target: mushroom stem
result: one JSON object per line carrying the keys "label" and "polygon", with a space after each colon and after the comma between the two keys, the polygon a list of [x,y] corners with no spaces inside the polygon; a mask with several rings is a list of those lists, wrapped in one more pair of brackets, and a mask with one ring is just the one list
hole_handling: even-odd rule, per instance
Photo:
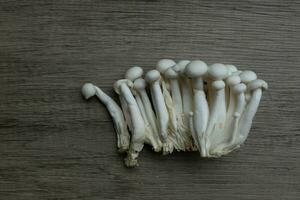
{"label": "mushroom stem", "polygon": [[234,111],[230,116],[227,116],[225,134],[226,136],[222,142],[218,144],[217,148],[214,149],[214,154],[218,155],[219,156],[227,154],[236,148],[240,147],[239,146],[234,144],[238,136],[238,127],[239,121],[245,107],[246,102],[244,93],[246,90],[246,85],[242,83],[240,83],[233,86],[231,86],[231,91],[233,94],[235,98]]}
{"label": "mushroom stem", "polygon": [[87,83],[83,85],[82,89],[82,93],[86,99],[88,99],[95,95],[98,97],[98,98],[106,107],[113,120],[114,125],[117,135],[117,146],[119,150],[119,152],[124,152],[128,150],[129,149],[130,137],[124,117],[121,109],[115,101],[101,90],[101,89],[94,85],[90,83]]}
{"label": "mushroom stem", "polygon": [[119,98],[121,105],[122,110],[124,114],[125,120],[127,124],[130,131],[132,131],[132,124],[131,119],[128,108],[127,104],[123,96],[121,95],[119,95]]}
{"label": "mushroom stem", "polygon": [[240,120],[240,116],[241,116],[244,110],[246,104],[244,91],[246,90],[246,86],[243,84],[245,86],[241,86],[245,88],[240,89],[240,91],[236,91],[237,93],[237,102],[235,112],[233,116],[233,122],[231,123],[233,128],[229,129],[232,131],[232,136],[229,142],[229,144],[227,148],[228,149],[231,151],[232,150],[235,148],[237,148],[237,146],[234,146],[234,143],[238,135],[238,125]]}
{"label": "mushroom stem", "polygon": [[192,144],[190,135],[187,131],[187,129],[184,123],[184,118],[183,109],[182,98],[180,89],[179,80],[178,81],[179,76],[177,72],[171,67],[164,73],[164,74],[170,84],[170,89],[172,100],[172,104],[175,111],[176,121],[175,121],[177,129],[175,129],[175,132],[179,135],[176,139],[179,146],[178,145],[178,150],[190,150],[193,144]]}
{"label": "mushroom stem", "polygon": [[247,84],[249,93],[253,92],[252,93],[251,97],[242,115],[239,124],[238,131],[239,137],[237,142],[236,140],[237,144],[238,145],[242,144],[246,139],[248,135],[251,128],[252,122],[255,115],[259,106],[260,101],[262,96],[262,89],[267,90],[268,86],[266,82],[260,79],[256,79]]}
{"label": "mushroom stem", "polygon": [[218,143],[223,140],[223,133],[225,129],[226,115],[226,110],[225,89],[225,85],[224,81],[221,80],[225,79],[228,75],[228,69],[222,64],[215,64],[211,65],[208,71],[209,76],[213,79],[211,86],[213,94],[211,109],[211,113],[208,124],[207,128],[206,133],[205,133],[208,138],[208,139],[206,143],[206,147],[208,152],[208,156],[216,156],[214,155],[210,155],[210,151],[211,151],[215,148]]}
{"label": "mushroom stem", "polygon": [[[172,60],[168,59],[161,59],[157,64],[157,71],[159,71],[161,75],[161,79],[160,79],[162,90],[162,92],[164,99],[169,115],[170,118],[169,119],[171,126],[172,131],[176,134],[177,132],[177,118],[175,109],[173,105],[173,100],[170,93],[170,86],[168,80],[165,76],[165,72],[170,68],[174,66],[175,66],[176,63]],[[176,136],[177,140],[178,139],[180,138]]]}
{"label": "mushroom stem", "polygon": [[205,134],[208,139],[206,143],[207,152],[207,156],[210,156],[210,151],[221,139],[225,124],[226,116],[226,109],[224,91],[224,87],[225,85],[223,81],[219,81],[216,83],[218,83],[220,87],[216,88],[215,89],[213,97],[212,110],[211,110],[208,124],[207,129]]}
{"label": "mushroom stem", "polygon": [[[234,117],[235,112],[240,112],[236,110],[236,105],[238,101],[239,98],[236,97],[240,94],[239,93],[237,94],[235,89],[236,87],[241,81],[240,77],[237,75],[230,75],[226,80],[228,93],[229,97],[228,99],[229,103],[228,105],[226,117],[225,130],[223,134],[223,140],[221,140],[221,144],[217,145],[221,147],[217,149],[219,150],[222,149],[226,147],[233,136],[233,127],[232,123],[235,118]],[[225,144],[225,145],[222,144],[226,143]],[[242,87],[244,86],[239,86]]]}
{"label": "mushroom stem", "polygon": [[[145,123],[146,133],[146,139],[147,143],[151,144],[155,152],[159,152],[161,149],[162,144],[159,137],[156,124],[155,123],[155,118],[151,117],[155,117],[148,97],[146,93],[145,88],[146,85],[144,80],[140,78],[140,79],[135,80],[134,85],[135,93],[135,97],[141,113]],[[142,99],[142,94],[144,94],[144,96]],[[150,121],[151,122],[153,123],[151,125]]]}
{"label": "mushroom stem", "polygon": [[208,104],[206,98],[206,96],[203,90],[203,82],[202,77],[207,71],[207,64],[201,61],[191,61],[187,66],[185,70],[185,74],[190,78],[192,79],[192,85],[194,94],[193,99],[194,97],[193,111],[194,109],[193,116],[193,123],[191,121],[191,114],[190,117],[190,126],[192,123],[194,128],[190,130],[195,132],[193,136],[198,149],[200,152],[202,157],[206,157],[207,155],[206,143],[205,132],[207,126],[209,115],[209,111]]}
{"label": "mushroom stem", "polygon": [[[185,70],[186,66],[191,62],[187,60],[182,60],[178,62],[173,68],[180,76],[179,75],[179,80],[181,88],[182,96],[182,102],[183,112],[185,116],[185,124],[188,124],[189,120],[189,114],[192,109],[192,89],[189,78],[185,76]],[[186,126],[187,128],[189,127],[187,126]]]}
{"label": "mushroom stem", "polygon": [[143,149],[145,138],[145,125],[138,106],[136,101],[127,84],[131,83],[132,84],[133,83],[126,79],[116,81],[115,88],[118,92],[119,90],[120,95],[122,95],[127,104],[128,110],[130,114],[132,125],[132,134],[130,146],[125,163],[128,167],[133,167],[138,165],[137,160],[138,155],[141,150]]}
{"label": "mushroom stem", "polygon": [[160,73],[156,70],[152,70],[148,72],[147,71],[146,77],[145,75],[146,80],[150,85],[151,96],[152,96],[155,111],[158,119],[159,131],[163,144],[163,153],[171,153],[173,150],[172,146],[168,139],[168,129],[169,117],[168,113],[164,99],[160,86],[159,81],[160,77]]}

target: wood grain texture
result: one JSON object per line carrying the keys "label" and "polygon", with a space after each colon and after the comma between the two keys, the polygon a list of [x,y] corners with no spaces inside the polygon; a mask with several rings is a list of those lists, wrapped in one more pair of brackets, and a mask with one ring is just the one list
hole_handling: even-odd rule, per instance
{"label": "wood grain texture", "polygon": [[[300,1],[256,0],[242,1],[238,0],[216,1],[207,0],[171,1],[160,0],[152,1],[108,1],[102,0],[72,1],[11,1],[1,0],[0,5],[0,101],[0,199],[6,200],[77,199],[91,200],[106,199],[223,199],[299,199],[300,193],[300,114]],[[112,83],[123,76],[126,69],[133,65],[140,65],[147,70],[152,69],[159,58],[188,59],[201,59],[209,63],[220,62],[233,64],[242,69],[250,69],[256,71],[259,76],[268,82],[270,88],[264,95],[248,139],[243,147],[227,156],[213,160],[201,159],[197,153],[178,153],[168,156],[164,156],[154,153],[146,146],[140,157],[140,167],[135,169],[126,169],[123,164],[123,157],[117,153],[115,132],[110,118],[105,108],[95,98],[87,102],[81,97],[80,88],[84,82],[92,82],[100,86],[106,92],[116,98],[112,90]]]}

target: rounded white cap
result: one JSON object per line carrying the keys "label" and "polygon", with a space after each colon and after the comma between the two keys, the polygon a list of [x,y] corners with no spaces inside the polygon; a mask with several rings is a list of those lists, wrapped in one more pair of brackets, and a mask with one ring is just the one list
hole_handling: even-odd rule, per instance
{"label": "rounded white cap", "polygon": [[181,60],[174,66],[173,67],[173,71],[174,69],[177,73],[184,74],[184,73],[186,66],[191,62],[188,60]]}
{"label": "rounded white cap", "polygon": [[169,68],[175,65],[176,64],[173,60],[169,59],[162,59],[160,60],[159,60],[157,64],[157,68],[156,68],[160,73],[164,74],[165,71]]}
{"label": "rounded white cap", "polygon": [[96,91],[93,84],[91,83],[85,83],[82,87],[81,91],[83,96],[84,96],[85,99],[89,99],[91,97],[95,95]]}
{"label": "rounded white cap", "polygon": [[242,82],[247,84],[248,83],[256,79],[257,79],[257,75],[252,71],[246,70],[247,71],[242,71],[239,76],[240,76]]}
{"label": "rounded white cap", "polygon": [[145,89],[146,85],[146,81],[144,79],[140,78],[138,80],[137,78],[134,82],[134,85],[133,85],[136,90],[141,90]]}
{"label": "rounded white cap", "polygon": [[220,80],[216,80],[218,81],[214,81],[212,84],[212,88],[214,88],[216,90],[220,90],[224,88],[225,86],[225,85],[224,81]]}
{"label": "rounded white cap", "polygon": [[132,67],[126,71],[125,78],[130,80],[133,81],[139,78],[143,75],[143,70],[142,68],[138,66],[133,66],[135,67]]}
{"label": "rounded white cap", "polygon": [[160,79],[160,75],[159,71],[155,70],[150,70],[152,71],[148,71],[145,76],[145,80],[149,83],[151,83]]}
{"label": "rounded white cap", "polygon": [[198,60],[194,60],[196,61],[192,61],[186,66],[185,71],[185,73],[188,77],[193,78],[199,77],[204,75],[205,74],[206,74],[208,68],[205,62]]}
{"label": "rounded white cap", "polygon": [[120,94],[120,87],[122,84],[126,84],[128,87],[132,87],[133,85],[133,84],[130,80],[126,79],[121,79],[117,81],[116,81],[113,86],[114,90],[117,94]]}
{"label": "rounded white cap", "polygon": [[212,65],[211,65],[208,70],[208,75],[214,80],[220,80],[225,79],[228,75],[228,70],[226,66],[222,64],[217,63]]}
{"label": "rounded white cap", "polygon": [[172,69],[174,68],[170,68],[166,70],[164,74],[166,78],[173,79],[177,78],[178,77],[178,73],[174,70]]}
{"label": "rounded white cap", "polygon": [[248,85],[248,90],[251,91],[256,89],[261,88],[264,90],[267,90],[268,89],[268,85],[266,81],[265,83],[265,81],[260,79],[255,79],[257,80],[254,80],[249,83],[248,83],[247,87]]}
{"label": "rounded white cap", "polygon": [[238,84],[233,86],[233,92],[236,94],[242,93],[246,91],[247,88],[245,84],[244,83],[240,83]]}
{"label": "rounded white cap", "polygon": [[240,77],[237,75],[233,75],[229,76],[226,80],[226,83],[230,86],[232,86],[240,83],[241,81]]}

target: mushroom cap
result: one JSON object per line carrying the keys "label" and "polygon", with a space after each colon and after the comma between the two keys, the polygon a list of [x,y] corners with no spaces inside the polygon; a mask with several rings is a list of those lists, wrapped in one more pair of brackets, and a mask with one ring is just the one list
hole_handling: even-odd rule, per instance
{"label": "mushroom cap", "polygon": [[117,94],[120,94],[120,87],[122,84],[126,84],[128,87],[132,87],[133,85],[133,84],[130,80],[126,79],[121,79],[117,81],[116,81],[113,86],[114,90]]}
{"label": "mushroom cap", "polygon": [[232,91],[233,89],[233,93],[237,94],[245,92],[247,90],[247,86],[243,83],[239,83],[239,84],[233,86]]}
{"label": "mushroom cap", "polygon": [[224,88],[225,86],[225,85],[224,81],[220,80],[216,80],[218,81],[214,81],[212,84],[212,88],[214,88],[216,90],[220,90]]}
{"label": "mushroom cap", "polygon": [[177,78],[178,77],[178,73],[174,70],[172,69],[174,68],[170,68],[166,70],[164,74],[166,78],[173,79]]}
{"label": "mushroom cap", "polygon": [[185,73],[188,77],[193,78],[199,77],[204,75],[205,74],[206,74],[208,68],[205,62],[198,60],[194,60],[196,61],[192,61],[186,66],[185,71]]}
{"label": "mushroom cap", "polygon": [[146,81],[144,79],[140,78],[138,79],[136,79],[133,84],[134,84],[133,87],[137,90],[141,90],[145,89],[146,85]]}
{"label": "mushroom cap", "polygon": [[247,84],[248,83],[256,79],[257,79],[257,74],[256,76],[255,72],[247,70],[243,71],[242,71],[239,76],[240,76],[242,82]]}
{"label": "mushroom cap", "polygon": [[191,62],[188,60],[181,60],[174,66],[173,67],[173,71],[174,69],[177,73],[184,74],[184,73],[186,66]]}
{"label": "mushroom cap", "polygon": [[259,88],[263,88],[261,89],[266,90],[268,89],[268,85],[266,81],[265,83],[265,81],[260,79],[255,79],[257,80],[254,80],[250,82],[249,82],[247,86],[248,86],[248,90],[250,91],[255,90]]}
{"label": "mushroom cap", "polygon": [[232,73],[237,71],[237,69],[234,65],[228,64],[224,65],[227,67],[229,75],[233,74]]}
{"label": "mushroom cap", "polygon": [[149,83],[151,83],[160,79],[160,75],[159,71],[155,70],[150,70],[152,71],[148,71],[145,76],[145,80]]}
{"label": "mushroom cap", "polygon": [[240,77],[237,75],[233,75],[229,76],[226,80],[226,83],[230,86],[232,86],[240,83],[241,81]]}
{"label": "mushroom cap", "polygon": [[173,60],[169,59],[162,59],[160,60],[159,60],[157,64],[157,68],[156,68],[160,73],[164,74],[165,71],[169,68],[175,65],[176,64]]}
{"label": "mushroom cap", "polygon": [[91,83],[85,83],[82,87],[81,91],[83,96],[84,96],[85,99],[89,99],[91,97],[95,95],[96,91],[93,84]]}
{"label": "mushroom cap", "polygon": [[138,66],[133,66],[135,67],[132,67],[126,71],[125,78],[130,80],[133,81],[139,78],[143,75],[143,70],[142,68]]}
{"label": "mushroom cap", "polygon": [[228,70],[226,66],[222,64],[216,63],[217,64],[210,65],[209,69],[208,70],[208,75],[214,80],[220,80],[225,79],[228,75]]}

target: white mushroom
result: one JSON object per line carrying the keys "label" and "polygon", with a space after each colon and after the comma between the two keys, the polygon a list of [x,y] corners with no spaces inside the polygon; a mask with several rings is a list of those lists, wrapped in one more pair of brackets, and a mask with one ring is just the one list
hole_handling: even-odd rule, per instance
{"label": "white mushroom", "polygon": [[124,117],[121,109],[116,102],[101,90],[101,89],[94,85],[90,83],[85,83],[82,88],[82,93],[86,100],[96,95],[98,98],[106,107],[113,120],[114,125],[117,135],[117,146],[120,152],[124,152],[128,150],[129,149],[130,137]]}
{"label": "white mushroom", "polygon": [[[231,75],[236,75],[234,74],[238,71],[237,68],[233,65],[227,64],[225,65],[228,71],[228,77],[233,76]],[[226,83],[225,90],[226,104],[228,110],[228,107],[230,103],[230,89],[228,85]]]}
{"label": "white mushroom", "polygon": [[[160,72],[161,76],[160,83],[161,81],[161,88],[164,99],[169,115],[169,127],[171,134],[169,135],[169,139],[171,140],[173,144],[175,149],[180,150],[185,150],[185,139],[181,137],[181,135],[178,130],[178,125],[177,116],[172,97],[171,96],[171,87],[169,83],[169,79],[165,76],[165,72],[170,68],[172,68],[176,64],[173,60],[167,59],[161,59],[157,64],[157,70]],[[181,126],[179,130],[182,130]]]}
{"label": "white mushroom", "polygon": [[167,69],[168,69],[176,64],[173,60],[169,59],[162,59],[160,60],[159,60],[156,66],[156,69],[162,74],[164,74]]}
{"label": "white mushroom", "polygon": [[[257,76],[255,72],[248,70],[244,70],[246,71],[242,71],[239,75],[241,79],[241,82],[246,84],[246,85],[250,82],[257,79]],[[249,101],[251,95],[248,90],[245,95],[246,99],[246,101]]]}
{"label": "white mushroom", "polygon": [[155,70],[150,70],[152,71],[147,72],[145,76],[146,81],[150,84],[151,95],[153,100],[153,103],[157,118],[158,118],[159,132],[162,139],[163,145],[163,153],[170,153],[173,151],[173,147],[171,143],[168,139],[168,130],[169,116],[167,108],[164,99],[164,97],[161,90],[159,80],[160,82],[160,75],[159,71]]}
{"label": "white mushroom", "polygon": [[164,76],[169,80],[171,95],[173,101],[173,105],[176,113],[177,115],[177,117],[182,114],[183,110],[182,99],[181,95],[180,86],[178,81],[178,77],[179,77],[178,73],[175,71],[170,67],[165,71]]}
{"label": "white mushroom", "polygon": [[[134,80],[143,74],[143,69],[141,67],[135,66],[127,70],[125,74],[125,78],[133,82]],[[123,96],[121,95],[119,95],[119,99],[121,104],[121,107],[123,111],[125,118],[126,121],[130,131],[132,131],[132,128],[131,123],[132,125],[131,119],[128,108],[127,104]],[[116,91],[115,91],[115,92],[119,93]]]}
{"label": "white mushroom", "polygon": [[187,130],[189,128],[188,123],[189,114],[192,109],[192,102],[193,96],[192,89],[189,78],[185,76],[185,70],[186,66],[191,62],[188,60],[180,60],[174,67],[173,65],[173,69],[180,75],[180,80],[179,82],[181,87],[183,110],[184,116],[185,114],[185,120],[184,122],[186,125]]}
{"label": "white mushroom", "polygon": [[245,84],[241,83],[236,85],[234,85],[232,90],[236,97],[236,100],[235,111],[233,115],[233,122],[232,120],[228,122],[230,127],[228,131],[230,131],[232,136],[231,137],[229,142],[226,148],[228,150],[226,151],[231,151],[235,148],[238,148],[238,146],[234,144],[238,136],[238,127],[240,119],[241,116],[245,108],[246,103],[245,98],[245,94],[244,94],[247,88]]}
{"label": "white mushroom", "polygon": [[133,82],[137,79],[140,78],[143,74],[143,70],[142,68],[138,66],[135,66],[130,68],[126,71],[125,76],[125,78]]}
{"label": "white mushroom", "polygon": [[251,81],[247,86],[248,91],[251,93],[251,98],[250,98],[246,107],[243,113],[239,122],[238,132],[239,136],[238,141],[236,141],[238,145],[242,144],[246,139],[250,130],[252,123],[254,117],[257,111],[262,95],[262,91],[267,89],[268,85],[265,81],[260,79],[256,79],[256,80]]}
{"label": "white mushroom", "polygon": [[161,76],[161,80],[160,78],[162,93],[165,100],[165,103],[167,107],[167,109],[170,115],[170,121],[172,126],[171,127],[176,134],[177,128],[178,130],[177,125],[176,112],[173,106],[173,101],[169,89],[170,91],[170,87],[169,83],[164,75],[165,72],[170,68],[176,64],[173,60],[167,59],[161,59],[157,64],[157,70],[160,72]]}
{"label": "white mushroom", "polygon": [[142,149],[144,145],[145,137],[145,125],[138,106],[136,101],[128,85],[132,85],[132,82],[127,79],[121,79],[114,84],[114,88],[117,93],[123,97],[126,102],[130,116],[131,120],[132,132],[130,147],[126,158],[125,161],[126,166],[131,167],[138,165],[137,160],[137,158],[139,153]]}
{"label": "white mushroom", "polygon": [[175,111],[176,120],[175,123],[176,123],[175,127],[177,128],[175,131],[176,135],[177,135],[176,139],[178,146],[178,150],[183,150],[183,151],[191,149],[192,144],[189,136],[184,125],[184,121],[183,108],[181,93],[180,89],[179,80],[178,81],[179,76],[177,72],[174,71],[172,67],[171,67],[166,70],[164,74],[170,85],[170,90],[172,101],[173,107]]}
{"label": "white mushroom", "polygon": [[209,154],[211,149],[215,148],[215,145],[222,141],[223,139],[222,135],[224,131],[226,119],[226,111],[225,92],[224,87],[225,89],[225,84],[223,80],[224,79],[228,76],[228,69],[222,64],[214,64],[209,67],[208,72],[209,77],[212,79],[211,87],[213,92],[211,109],[209,120],[206,132],[207,137],[209,138],[206,143],[206,147],[208,151],[208,156],[210,156]]}
{"label": "white mushroom", "polygon": [[220,144],[225,143],[225,145],[219,145],[220,147],[218,150],[226,147],[233,136],[233,120],[237,118],[234,117],[235,112],[237,112],[236,109],[237,100],[241,98],[236,97],[238,96],[237,92],[234,92],[237,90],[234,90],[236,85],[240,84],[241,80],[239,76],[235,74],[233,74],[226,79],[226,83],[228,91],[228,93],[227,93],[229,97],[227,98],[229,102],[228,104],[226,117],[225,130],[223,135],[223,139]]}
{"label": "white mushroom", "polygon": [[207,71],[207,65],[203,61],[197,60],[191,62],[187,65],[185,70],[185,74],[192,79],[192,84],[194,95],[193,113],[190,113],[190,129],[192,134],[194,138],[195,144],[197,145],[198,149],[203,157],[207,157],[206,140],[205,135],[205,131],[207,127],[209,115],[209,110],[207,101],[205,93],[203,89],[203,81],[202,77]]}
{"label": "white mushroom", "polygon": [[224,155],[239,147],[239,145],[236,145],[235,142],[238,136],[238,128],[240,117],[242,114],[244,110],[246,104],[244,92],[246,91],[246,85],[243,83],[238,83],[239,79],[235,78],[233,75],[231,79],[227,79],[227,83],[229,82],[231,85],[231,91],[234,97],[234,106],[233,113],[227,115],[226,125],[224,135],[224,139],[217,146],[214,150],[214,154],[218,155],[219,156]]}
{"label": "white mushroom", "polygon": [[[141,93],[145,92],[145,88],[146,86],[144,83],[144,88],[140,88],[141,84],[141,81],[136,81],[138,82],[132,86],[134,87],[130,88],[134,96],[145,124],[146,141],[145,142],[151,145],[156,152],[160,151],[161,147],[161,143],[159,137],[157,137],[157,133],[158,133],[156,126],[156,124],[150,124],[149,120],[151,121],[151,119],[152,118],[148,119],[148,112],[151,113],[151,111],[153,112],[152,108],[150,112],[149,109],[149,105],[142,100]],[[141,67],[135,66],[130,68],[126,71],[125,78],[135,83],[135,81],[139,79],[145,81],[141,78],[143,74],[143,70]],[[140,92],[136,89],[144,90]],[[151,109],[151,105],[150,103],[150,107]]]}
{"label": "white mushroom", "polygon": [[134,88],[137,94],[135,96],[145,123],[146,125],[147,138],[153,147],[154,151],[158,152],[159,151],[161,150],[162,144],[160,138],[158,134],[158,129],[156,124],[155,115],[151,105],[151,103],[145,90],[146,84],[145,80],[141,78],[134,80]]}
{"label": "white mushroom", "polygon": [[229,100],[227,111],[227,115],[226,120],[227,118],[226,124],[228,124],[228,120],[230,120],[234,113],[235,104],[236,102],[236,98],[233,92],[233,87],[241,82],[241,80],[239,76],[237,75],[230,75],[226,80],[227,85],[229,90],[229,95],[228,102]]}

